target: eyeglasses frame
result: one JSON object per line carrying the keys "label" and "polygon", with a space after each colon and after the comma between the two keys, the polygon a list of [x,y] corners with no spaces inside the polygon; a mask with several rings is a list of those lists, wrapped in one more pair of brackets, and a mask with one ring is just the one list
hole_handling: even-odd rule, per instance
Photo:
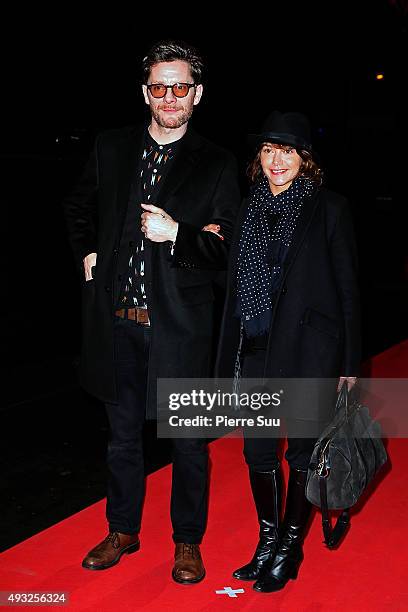
{"label": "eyeglasses frame", "polygon": [[[193,83],[178,82],[171,85],[166,85],[162,83],[156,83],[146,84],[146,86],[147,90],[151,93],[151,87],[155,85],[159,85],[165,87],[166,89],[165,93],[161,96],[160,97],[156,97],[151,94],[153,98],[156,99],[161,99],[165,97],[169,88],[172,90],[173,95],[177,98],[182,98],[187,97],[190,92],[191,87],[196,87],[196,85],[197,84]],[[174,91],[173,88],[178,85],[184,85],[188,86],[188,92],[183,96],[177,96]]]}

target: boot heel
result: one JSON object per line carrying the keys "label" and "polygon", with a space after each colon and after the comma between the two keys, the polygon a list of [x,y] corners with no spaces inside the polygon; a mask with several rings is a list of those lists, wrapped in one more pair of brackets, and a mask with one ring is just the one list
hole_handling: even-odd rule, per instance
{"label": "boot heel", "polygon": [[299,566],[295,566],[297,567],[293,567],[289,574],[289,578],[295,580],[297,579],[299,568]]}

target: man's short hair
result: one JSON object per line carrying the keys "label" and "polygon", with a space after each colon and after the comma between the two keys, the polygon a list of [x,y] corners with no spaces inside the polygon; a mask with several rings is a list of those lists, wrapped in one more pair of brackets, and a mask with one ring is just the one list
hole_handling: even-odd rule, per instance
{"label": "man's short hair", "polygon": [[155,65],[162,62],[168,62],[180,60],[189,63],[193,79],[195,84],[200,84],[202,81],[202,75],[204,64],[202,57],[195,48],[182,41],[170,40],[165,40],[157,43],[152,47],[144,58],[142,63],[143,77],[143,82],[146,84],[150,75],[151,68]]}

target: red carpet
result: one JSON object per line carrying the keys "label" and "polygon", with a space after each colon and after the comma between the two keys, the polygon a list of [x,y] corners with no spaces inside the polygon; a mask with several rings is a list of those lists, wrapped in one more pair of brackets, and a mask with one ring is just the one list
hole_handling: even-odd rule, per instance
{"label": "red carpet", "polygon": [[[352,516],[352,527],[341,547],[335,551],[329,551],[322,543],[320,514],[316,515],[305,543],[305,558],[296,581],[291,581],[282,592],[271,594],[259,594],[252,591],[251,584],[231,579],[231,571],[251,558],[257,534],[257,526],[242,454],[242,439],[225,438],[210,444],[212,471],[209,522],[202,550],[207,572],[206,580],[195,586],[176,585],[170,578],[173,551],[169,513],[170,467],[163,468],[148,478],[140,552],[122,558],[121,563],[110,570],[99,572],[84,571],[80,565],[83,554],[102,537],[105,529],[104,502],[98,503],[0,555],[0,591],[11,590],[38,592],[69,591],[70,601],[65,609],[97,612],[147,610],[205,611],[210,610],[267,610],[316,612],[355,611],[400,611],[408,609],[408,592],[406,575],[408,568],[408,529],[407,524],[408,490],[406,472],[408,461],[408,442],[402,439],[389,440],[390,465],[370,492],[368,501]],[[377,356],[373,361],[372,373],[378,376],[408,376],[408,341]],[[214,592],[228,586],[246,591],[233,598]]]}

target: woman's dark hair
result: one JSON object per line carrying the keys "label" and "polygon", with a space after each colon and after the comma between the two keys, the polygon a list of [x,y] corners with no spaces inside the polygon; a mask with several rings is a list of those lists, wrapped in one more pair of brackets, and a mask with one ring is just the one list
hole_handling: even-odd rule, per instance
{"label": "woman's dark hair", "polygon": [[197,50],[193,47],[182,41],[170,40],[165,40],[157,43],[151,48],[142,63],[143,77],[143,84],[147,83],[150,73],[152,67],[161,62],[168,62],[180,60],[189,63],[191,69],[191,73],[195,84],[200,84],[202,81],[202,74],[204,66],[203,59]]}
{"label": "woman's dark hair", "polygon": [[[321,169],[313,159],[311,153],[305,150],[300,149],[296,149],[297,153],[301,157],[302,161],[299,171],[298,176],[309,179],[315,182],[319,185],[321,185],[323,178],[323,172]],[[255,157],[248,167],[247,174],[250,179],[253,183],[257,182],[261,177],[263,173],[260,159],[262,148],[266,145],[271,143],[265,142],[260,145],[260,146]],[[287,145],[285,145],[274,143],[274,146],[281,148],[294,148]]]}

